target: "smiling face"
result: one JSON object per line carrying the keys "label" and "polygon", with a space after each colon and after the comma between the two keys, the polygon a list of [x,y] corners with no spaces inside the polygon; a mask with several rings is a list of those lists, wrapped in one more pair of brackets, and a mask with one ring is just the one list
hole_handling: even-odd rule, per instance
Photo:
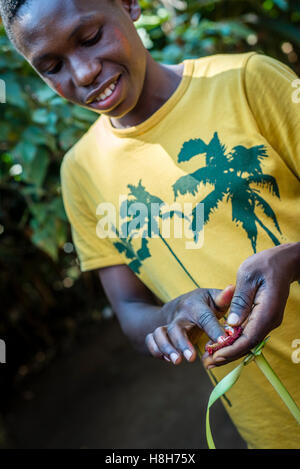
{"label": "smiling face", "polygon": [[137,33],[133,22],[139,18],[140,10],[137,0],[57,0],[42,2],[36,0],[30,0],[20,8],[12,28],[17,47],[46,83],[67,99],[72,102],[115,118],[120,118],[134,109],[141,95],[146,74],[146,51]]}

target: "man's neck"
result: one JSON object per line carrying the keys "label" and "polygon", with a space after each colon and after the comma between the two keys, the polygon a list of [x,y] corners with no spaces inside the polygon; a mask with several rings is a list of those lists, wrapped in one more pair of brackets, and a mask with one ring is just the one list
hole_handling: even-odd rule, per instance
{"label": "man's neck", "polygon": [[137,104],[134,109],[124,116],[118,119],[111,118],[111,122],[114,127],[120,129],[135,126],[143,122],[153,115],[172,95],[174,93],[181,81],[183,73],[183,64],[175,65],[164,65],[157,63],[148,53],[147,60],[147,70],[142,93]]}

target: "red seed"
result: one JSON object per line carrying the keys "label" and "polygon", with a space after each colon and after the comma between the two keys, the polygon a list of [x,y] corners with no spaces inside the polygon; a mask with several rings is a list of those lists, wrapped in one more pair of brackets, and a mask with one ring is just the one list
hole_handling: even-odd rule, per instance
{"label": "red seed", "polygon": [[233,327],[225,324],[224,328],[227,336],[223,336],[219,337],[218,342],[211,344],[207,344],[205,348],[205,350],[210,354],[208,355],[213,355],[216,351],[222,348],[233,344],[237,338],[241,336],[243,330],[241,326]]}

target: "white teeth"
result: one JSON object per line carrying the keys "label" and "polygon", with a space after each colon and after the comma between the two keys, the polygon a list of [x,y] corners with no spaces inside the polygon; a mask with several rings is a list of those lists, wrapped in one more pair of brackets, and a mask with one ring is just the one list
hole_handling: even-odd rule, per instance
{"label": "white teeth", "polygon": [[110,84],[96,99],[98,102],[105,99],[111,95],[115,89],[116,87],[116,82],[111,84]]}
{"label": "white teeth", "polygon": [[111,95],[113,92],[111,89],[107,89],[109,90],[106,90],[105,94],[107,97]]}

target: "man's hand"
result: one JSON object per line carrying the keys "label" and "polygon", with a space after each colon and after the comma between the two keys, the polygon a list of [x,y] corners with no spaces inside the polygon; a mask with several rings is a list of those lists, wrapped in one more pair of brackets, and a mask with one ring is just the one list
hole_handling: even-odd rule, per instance
{"label": "man's hand", "polygon": [[233,326],[244,326],[243,334],[232,345],[219,350],[210,357],[207,353],[202,356],[205,366],[210,368],[226,364],[243,356],[264,339],[271,331],[279,326],[283,319],[284,311],[288,297],[291,283],[300,279],[300,243],[292,243],[278,246],[258,253],[250,257],[241,265],[237,275],[236,289],[232,300],[227,323]]}
{"label": "man's hand", "polygon": [[196,359],[196,352],[192,343],[195,338],[199,336],[199,332],[205,331],[208,336],[214,341],[217,341],[219,337],[224,335],[224,330],[218,320],[226,313],[232,299],[234,291],[234,286],[230,285],[223,291],[215,289],[198,289],[183,295],[175,300],[165,304],[161,309],[162,314],[168,318],[167,324],[156,328],[153,333],[148,334],[146,338],[146,344],[150,352],[154,357],[163,358],[176,364],[181,363],[183,355],[189,363]]}

